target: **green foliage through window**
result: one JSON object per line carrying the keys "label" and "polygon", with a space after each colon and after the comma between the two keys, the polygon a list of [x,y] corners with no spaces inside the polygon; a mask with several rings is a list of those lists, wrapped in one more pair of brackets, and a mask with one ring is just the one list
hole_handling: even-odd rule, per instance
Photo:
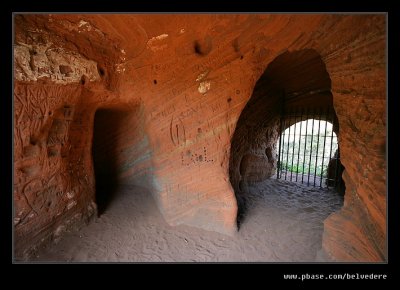
{"label": "green foliage through window", "polygon": [[[285,130],[285,132],[281,135],[282,141],[280,151],[280,161],[279,165],[281,170],[295,173],[315,175],[322,177],[327,177],[327,170],[329,162],[334,155],[338,147],[338,144],[336,135],[332,130],[332,124],[328,122],[322,121],[314,120],[314,126],[312,126],[312,120],[308,120],[308,127],[306,131],[307,124],[304,120],[300,131],[300,122]],[[279,139],[277,143],[277,148],[279,148]]]}

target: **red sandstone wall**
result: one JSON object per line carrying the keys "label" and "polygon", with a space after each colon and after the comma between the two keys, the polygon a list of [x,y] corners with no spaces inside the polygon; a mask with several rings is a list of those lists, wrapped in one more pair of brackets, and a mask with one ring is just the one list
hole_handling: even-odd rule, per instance
{"label": "red sandstone wall", "polygon": [[346,191],[344,209],[326,219],[323,246],[331,257],[340,260],[376,261],[385,259],[386,218],[385,161],[385,16],[295,15],[66,15],[16,17],[15,70],[15,125],[14,129],[15,161],[15,233],[18,256],[30,246],[54,233],[59,233],[68,223],[73,224],[94,213],[94,176],[91,153],[94,115],[97,108],[117,104],[134,107],[140,105],[142,117],[136,118],[141,137],[133,138],[128,147],[133,148],[145,139],[144,150],[133,155],[147,152],[150,158],[128,165],[121,162],[120,172],[128,181],[145,172],[149,175],[149,185],[160,209],[170,224],[186,224],[232,234],[236,229],[237,204],[228,173],[231,140],[240,114],[250,97],[256,82],[271,61],[287,50],[313,49],[321,55],[331,79],[334,105],[340,124],[339,136],[345,173]]}

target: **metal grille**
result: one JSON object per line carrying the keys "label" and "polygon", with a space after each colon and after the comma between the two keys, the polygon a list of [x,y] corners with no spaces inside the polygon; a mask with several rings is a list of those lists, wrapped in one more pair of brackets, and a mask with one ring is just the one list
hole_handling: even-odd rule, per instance
{"label": "metal grille", "polygon": [[318,109],[310,110],[294,109],[282,114],[280,129],[281,135],[278,141],[278,156],[277,171],[276,178],[283,179],[316,187],[329,187],[338,188],[342,184],[338,181],[341,179],[342,167],[340,163],[340,154],[337,137],[334,132],[334,128],[338,128],[334,112],[329,109]]}

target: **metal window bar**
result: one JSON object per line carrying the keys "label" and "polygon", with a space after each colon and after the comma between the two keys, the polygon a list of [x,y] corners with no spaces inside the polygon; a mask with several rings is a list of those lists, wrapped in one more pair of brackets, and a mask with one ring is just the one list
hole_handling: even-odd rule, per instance
{"label": "metal window bar", "polygon": [[317,163],[319,151],[319,147],[320,133],[320,128],[321,118],[319,115],[318,118],[319,116],[318,121],[318,130],[317,145],[315,159],[315,164],[314,181],[313,186],[315,187],[316,180],[317,174],[318,163]]}
{"label": "metal window bar", "polygon": [[310,174],[311,170],[312,158],[313,139],[314,135],[314,125],[315,113],[315,109],[314,111],[312,121],[312,131],[311,135],[310,150],[310,155],[308,167],[308,177],[307,184],[309,187]]}
{"label": "metal window bar", "polygon": [[289,170],[288,166],[289,164],[289,158],[290,142],[290,129],[291,131],[290,119],[288,119],[289,130],[288,135],[289,133],[287,140],[287,148],[286,157],[285,176],[285,180],[287,180],[287,174]]}
{"label": "metal window bar", "polygon": [[[292,112],[294,116],[294,131],[293,138],[292,149],[292,153],[291,160],[292,158],[291,167],[290,181],[292,181],[293,173],[294,155],[295,157],[294,151],[295,147],[296,135],[296,130],[297,122],[296,115],[293,110]],[[297,165],[296,167],[296,177],[297,175]]]}
{"label": "metal window bar", "polygon": [[284,115],[282,117],[282,128],[281,132],[282,132],[280,139],[281,143],[281,149],[280,147],[281,154],[280,165],[280,169],[281,173],[280,174],[281,178],[282,178],[284,167],[283,161],[284,159],[284,142],[286,129],[285,131],[285,125],[286,119],[283,117]]}
{"label": "metal window bar", "polygon": [[302,130],[303,118],[302,113],[303,115],[303,109],[301,109],[300,116],[300,127],[299,138],[299,143],[298,152],[297,161],[296,166],[297,164],[296,177],[296,182],[298,181],[299,165],[300,158],[301,144],[301,138]]}
{"label": "metal window bar", "polygon": [[306,156],[307,140],[308,123],[308,113],[309,113],[307,109],[306,125],[306,130],[304,146],[304,154],[303,158],[302,173],[302,183],[303,185],[304,177],[304,171]]}
{"label": "metal window bar", "polygon": [[[327,128],[327,122],[325,122],[325,127],[323,140],[323,147],[322,164],[322,172],[320,182],[320,187],[322,187],[323,176],[324,174],[324,169],[325,153],[326,142]],[[330,112],[328,107],[326,111],[326,116],[329,116]]]}

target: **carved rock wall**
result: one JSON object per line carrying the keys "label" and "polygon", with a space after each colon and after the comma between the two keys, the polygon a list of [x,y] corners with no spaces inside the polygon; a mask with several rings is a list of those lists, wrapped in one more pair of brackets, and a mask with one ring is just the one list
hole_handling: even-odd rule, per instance
{"label": "carved rock wall", "polygon": [[[237,201],[229,177],[231,142],[240,114],[253,93],[255,85],[271,62],[284,53],[311,49],[321,56],[331,80],[333,103],[340,122],[339,138],[346,184],[345,204],[342,210],[326,220],[323,245],[326,252],[335,260],[385,260],[386,217],[385,166],[385,18],[381,15],[114,15],[58,15],[16,15],[15,20],[15,86],[14,167],[15,232],[17,256],[22,256],[32,246],[59,234],[70,225],[77,225],[95,212],[95,175],[92,157],[92,140],[94,152],[114,152],[117,182],[133,183],[144,178],[167,222],[173,225],[182,223],[229,234],[236,231]],[[258,176],[260,166],[263,178],[270,174],[265,144],[260,141],[261,151],[245,159],[242,172],[250,179]],[[109,114],[115,127],[110,143],[102,145],[102,136],[93,131],[96,126],[111,124],[101,120]],[[102,162],[109,162],[95,157],[96,174],[101,174]],[[277,132],[271,129],[267,134],[272,141]],[[128,112],[114,117],[121,108]],[[278,98],[278,94],[271,94],[271,98]]]}
{"label": "carved rock wall", "polygon": [[83,118],[81,110],[75,106],[81,93],[80,87],[70,85],[61,87],[56,85],[43,85],[39,86],[30,84],[23,85],[16,84],[14,92],[14,111],[15,115],[14,140],[14,199],[15,203],[14,216],[16,250],[24,249],[29,245],[36,244],[38,240],[46,238],[48,232],[60,232],[64,225],[59,224],[59,220],[78,219],[85,219],[95,211],[95,205],[92,201],[93,185],[93,177],[84,169],[85,164],[90,164],[91,156],[79,150],[88,146],[90,137],[83,134],[84,130],[77,120]]}

